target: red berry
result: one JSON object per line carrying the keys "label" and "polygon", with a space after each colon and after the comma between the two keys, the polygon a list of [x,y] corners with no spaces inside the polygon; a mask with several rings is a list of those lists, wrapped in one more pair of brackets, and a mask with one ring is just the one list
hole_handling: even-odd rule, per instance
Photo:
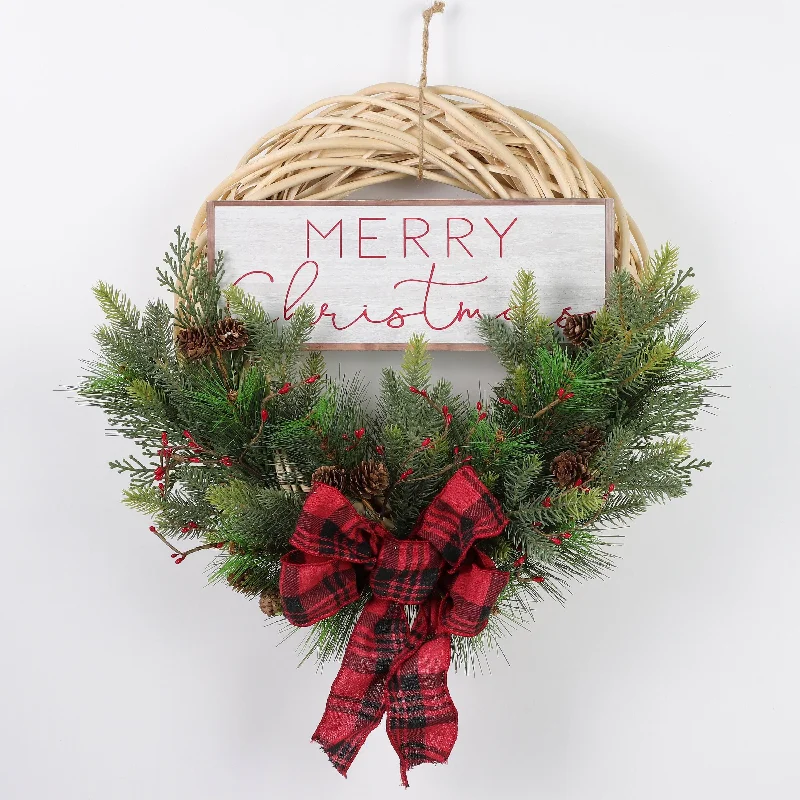
{"label": "red berry", "polygon": [[576,488],[580,487],[583,484],[583,480],[579,478],[575,481],[574,486]]}
{"label": "red berry", "polygon": [[168,444],[168,437],[166,432],[162,432],[161,435],[161,441],[163,446],[166,447]]}
{"label": "red berry", "polygon": [[194,439],[191,433],[187,430],[182,430],[182,434],[186,439],[190,440]]}
{"label": "red berry", "polygon": [[152,524],[149,528],[149,531],[153,533],[157,533],[157,530],[155,526],[153,525]]}
{"label": "red berry", "polygon": [[165,476],[165,470],[161,465],[154,470],[154,481],[159,482],[163,480]]}
{"label": "red berry", "polygon": [[534,582],[541,583],[545,580],[543,576],[533,576],[532,579]]}
{"label": "red berry", "polygon": [[558,399],[563,399],[565,395],[566,391],[564,388],[559,388],[557,391],[557,395]]}
{"label": "red berry", "polygon": [[231,457],[227,456],[222,456],[219,460],[222,465],[227,467],[231,467],[233,465],[233,461]]}
{"label": "red berry", "polygon": [[513,565],[516,569],[517,568],[523,565],[526,559],[526,556],[522,553],[515,561]]}
{"label": "red berry", "polygon": [[427,437],[421,441],[420,447],[424,449],[430,446],[433,440],[429,437]]}
{"label": "red berry", "polygon": [[173,559],[177,558],[179,554],[177,553],[171,553],[170,556]]}
{"label": "red berry", "polygon": [[453,450],[454,454],[454,455],[458,455],[460,451],[460,450],[459,446],[454,446]]}
{"label": "red berry", "polygon": [[288,382],[287,382],[279,389],[278,390],[278,394],[280,395],[284,395],[288,393],[292,389],[292,385]]}
{"label": "red berry", "polygon": [[266,409],[262,409],[260,413],[261,420],[262,422],[266,422],[268,418],[268,413]]}
{"label": "red berry", "polygon": [[192,457],[188,459],[190,463],[201,463],[201,459],[198,457]]}
{"label": "red berry", "polygon": [[542,504],[544,508],[550,508],[552,504],[552,501],[549,495],[544,500]]}
{"label": "red berry", "polygon": [[365,428],[361,428],[355,431],[354,430],[354,435],[357,440],[361,440],[364,437],[365,433]]}
{"label": "red berry", "polygon": [[316,382],[322,377],[318,374],[310,376],[306,380],[305,378],[305,383],[308,384],[312,384]]}
{"label": "red berry", "polygon": [[183,556],[176,558],[174,561],[175,564],[179,564],[182,563],[185,557]]}
{"label": "red berry", "polygon": [[562,534],[562,538],[564,539],[568,539],[572,537],[572,533],[568,532],[566,532]]}
{"label": "red berry", "polygon": [[380,455],[384,455],[385,449],[382,445],[377,445],[375,448],[376,452]]}
{"label": "red berry", "polygon": [[615,489],[615,485],[614,483],[610,483],[608,489],[608,491],[609,493],[614,491]]}
{"label": "red berry", "polygon": [[488,418],[488,414],[487,412],[483,412],[479,414],[478,419],[477,421],[480,422]]}
{"label": "red berry", "polygon": [[412,469],[407,469],[400,475],[398,480],[402,481],[406,479],[413,474],[414,470]]}
{"label": "red berry", "polygon": [[560,545],[562,544],[562,539],[556,536],[550,538],[550,540],[553,544]]}
{"label": "red berry", "polygon": [[481,411],[483,407],[481,402],[479,400],[476,404],[476,410]]}

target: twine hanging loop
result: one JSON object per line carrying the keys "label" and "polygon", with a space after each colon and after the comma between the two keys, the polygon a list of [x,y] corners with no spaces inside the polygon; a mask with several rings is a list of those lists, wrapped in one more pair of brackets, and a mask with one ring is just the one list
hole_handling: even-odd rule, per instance
{"label": "twine hanging loop", "polygon": [[424,124],[423,101],[424,91],[427,85],[427,61],[429,46],[429,28],[433,14],[443,13],[445,9],[445,3],[438,0],[422,13],[423,20],[421,74],[419,81],[418,111],[419,117],[419,153],[417,177],[420,182],[423,178],[424,146]]}

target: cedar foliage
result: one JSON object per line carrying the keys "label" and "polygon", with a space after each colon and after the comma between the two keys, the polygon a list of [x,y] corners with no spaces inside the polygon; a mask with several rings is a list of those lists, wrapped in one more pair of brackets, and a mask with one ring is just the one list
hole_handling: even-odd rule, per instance
{"label": "cedar foliage", "polygon": [[[412,335],[399,370],[384,369],[375,411],[367,411],[361,380],[329,380],[321,354],[306,348],[315,317],[312,307],[300,306],[286,324],[275,325],[258,302],[235,286],[222,291],[223,253],[217,256],[214,269],[180,229],[157,272],[159,284],[176,297],[174,308],[158,299],[139,312],[122,292],[102,282],[93,289],[107,320],[95,333],[99,351],[77,389],[84,402],[104,409],[112,431],[133,441],[139,453],[110,465],[129,479],[122,502],[151,517],[160,538],[214,553],[211,580],[224,580],[250,598],[277,588],[280,564],[316,469],[324,466],[354,470],[367,461],[385,464],[390,483],[381,498],[351,497],[359,512],[382,523],[397,537],[409,536],[419,515],[461,464],[469,463],[502,504],[510,523],[503,535],[479,545],[512,575],[485,632],[474,639],[453,639],[455,667],[479,667],[485,651],[499,649],[500,636],[529,620],[533,604],[547,594],[561,600],[567,580],[602,575],[612,563],[606,531],[625,523],[651,504],[684,494],[706,462],[692,457],[686,435],[712,397],[717,371],[713,355],[701,349],[684,319],[696,296],[688,283],[693,273],[678,269],[677,249],[667,245],[653,256],[638,284],[625,272],[611,277],[606,305],[596,316],[589,340],[574,348],[541,313],[533,274],[523,271],[516,277],[507,321],[487,316],[479,320],[481,336],[507,372],[491,397],[472,407],[444,380],[434,380],[424,337]],[[249,341],[239,351],[214,348],[207,358],[187,362],[176,349],[175,329],[196,328],[211,332],[228,316],[242,321]],[[311,628],[303,645],[304,655],[321,662],[341,656],[364,600]],[[593,429],[600,445],[585,455],[587,481],[561,487],[550,470],[555,458],[578,449],[575,430]]]}

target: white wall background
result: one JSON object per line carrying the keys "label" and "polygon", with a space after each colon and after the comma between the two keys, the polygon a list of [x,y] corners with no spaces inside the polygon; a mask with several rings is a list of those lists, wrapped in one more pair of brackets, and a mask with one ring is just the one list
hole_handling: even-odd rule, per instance
{"label": "white wall background", "polygon": [[[402,797],[395,759],[383,732],[374,732],[345,783],[309,739],[321,713],[333,671],[295,670],[295,653],[245,600],[222,587],[207,588],[199,557],[176,569],[144,520],[118,503],[123,481],[104,466],[128,450],[124,441],[103,437],[104,419],[51,390],[75,379],[100,317],[88,289],[101,276],[143,302],[155,288],[153,270],[177,223],[187,226],[203,197],[259,135],[318,98],[386,80],[416,80],[421,2],[346,0],[297,3],[148,0],[128,2],[4,2],[0,26],[0,224],[3,258],[1,331],[3,560],[0,582],[0,798],[11,800]],[[432,32],[431,81],[473,87],[553,120],[614,182],[653,247],[670,237],[696,269],[707,343],[722,351],[731,395],[695,438],[699,453],[715,462],[687,498],[650,512],[631,529],[612,579],[576,587],[566,608],[543,603],[533,630],[507,641],[510,668],[498,659],[490,676],[450,681],[463,726],[449,766],[414,770],[411,791],[416,798],[534,797],[549,800],[706,798],[787,800],[798,796],[798,561],[800,541],[795,509],[798,454],[798,297],[797,22],[788,0],[578,1],[452,0]],[[437,361],[465,389],[495,374],[487,359]],[[348,357],[345,370],[363,363],[371,376],[388,356]],[[410,182],[392,192],[420,194]]]}

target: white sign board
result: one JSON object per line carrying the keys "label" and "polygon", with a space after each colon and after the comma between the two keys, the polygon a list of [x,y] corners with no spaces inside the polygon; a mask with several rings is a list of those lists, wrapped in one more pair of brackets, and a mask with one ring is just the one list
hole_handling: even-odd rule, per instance
{"label": "white sign board", "polygon": [[311,344],[322,349],[400,349],[413,333],[423,333],[435,349],[482,349],[475,320],[479,314],[507,315],[510,290],[519,269],[534,271],[543,313],[555,319],[567,305],[576,313],[599,309],[604,301],[606,278],[613,267],[613,200],[600,200],[463,201],[241,201],[208,203],[209,253],[224,252],[224,285],[236,284],[258,299],[276,320],[289,319],[299,304],[313,304],[317,317]]}

